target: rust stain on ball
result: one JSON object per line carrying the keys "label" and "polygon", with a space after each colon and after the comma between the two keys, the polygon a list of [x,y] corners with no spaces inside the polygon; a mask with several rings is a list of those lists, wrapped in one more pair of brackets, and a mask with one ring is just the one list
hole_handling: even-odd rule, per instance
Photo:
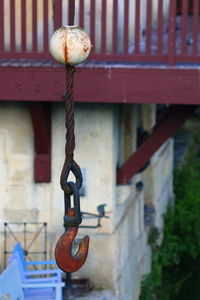
{"label": "rust stain on ball", "polygon": [[68,58],[69,60],[68,53],[68,49],[66,44],[65,42],[64,51],[65,59],[65,63],[68,64]]}
{"label": "rust stain on ball", "polygon": [[89,49],[89,47],[85,45],[84,48],[84,50],[86,53]]}

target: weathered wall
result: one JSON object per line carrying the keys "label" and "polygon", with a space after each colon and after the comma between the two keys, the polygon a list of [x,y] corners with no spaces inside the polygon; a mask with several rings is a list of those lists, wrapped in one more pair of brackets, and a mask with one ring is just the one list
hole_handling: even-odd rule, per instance
{"label": "weathered wall", "polygon": [[[140,174],[135,176],[128,186],[117,186],[117,202],[115,220],[115,250],[117,259],[117,263],[115,271],[115,284],[118,300],[138,300],[140,292],[140,284],[142,276],[150,271],[151,265],[151,251],[147,241],[149,229],[154,226],[161,230],[163,229],[163,214],[165,213],[168,203],[173,200],[172,182],[173,160],[173,144],[172,140],[168,140],[153,156],[147,169]],[[144,105],[139,106],[135,105],[132,111],[130,105],[124,112],[128,120],[126,128],[122,133],[130,137],[130,131],[127,131],[132,120],[132,125],[139,126],[143,125],[144,129],[150,132],[155,123],[155,105]],[[137,189],[137,183],[143,181],[144,187],[141,191]],[[145,206],[155,213],[145,215]],[[127,148],[124,148],[127,157]],[[136,134],[132,137],[136,140]]]}
{"label": "weathered wall", "polygon": [[[173,142],[170,140],[152,157],[150,166],[146,169],[142,175],[137,174],[129,187],[117,187],[117,200],[118,198],[117,209],[117,223],[115,235],[116,237],[115,241],[116,241],[115,249],[118,260],[117,267],[115,271],[115,282],[118,295],[117,299],[124,300],[138,300],[140,292],[140,284],[142,276],[150,271],[151,265],[151,250],[148,244],[148,233],[151,226],[154,226],[161,230],[163,229],[163,215],[166,211],[167,206],[173,198],[172,183],[172,174],[173,164],[172,160],[173,154]],[[149,219],[145,223],[144,206],[145,204],[154,208],[155,212],[152,220],[149,224]],[[136,190],[136,183],[141,180],[143,180],[144,186],[144,190],[140,192]],[[152,214],[148,217],[151,218]]]}
{"label": "weathered wall", "polygon": [[[0,186],[0,199],[1,211],[0,209],[1,222],[48,222],[48,242],[49,246],[48,251],[54,247],[58,237],[63,231],[63,194],[60,188],[59,180],[64,158],[64,140],[65,136],[64,123],[64,104],[56,104],[53,106],[52,127],[52,183],[34,183],[33,178],[34,139],[30,115],[28,105],[17,103],[0,103],[0,163],[1,167]],[[115,156],[115,144],[113,139],[116,131],[115,122],[115,108],[110,105],[100,105],[78,104],[76,107],[76,147],[75,157],[80,166],[86,169],[86,196],[81,197],[81,207],[83,211],[97,213],[96,207],[100,204],[107,203],[107,209],[110,213],[111,218],[103,221],[103,227],[96,230],[79,230],[83,234],[87,233],[91,235],[90,255],[85,268],[85,273],[95,278],[99,285],[105,284],[104,274],[108,274],[106,285],[112,286],[113,269],[111,264],[114,258],[113,253],[112,219],[115,196],[116,161]],[[1,227],[0,245],[1,269],[3,266],[3,227]],[[109,263],[105,263],[102,269],[104,258],[100,249],[104,249],[106,244]],[[52,252],[48,254],[52,258]],[[97,272],[98,268],[103,271]]]}
{"label": "weathered wall", "polygon": [[[80,229],[79,238],[88,233],[91,238],[90,251],[86,265],[74,276],[89,277],[97,288],[114,288],[116,293],[116,300],[137,300],[139,296],[141,275],[149,271],[151,253],[147,241],[149,226],[145,225],[144,214],[144,204],[152,205],[155,209],[154,225],[163,228],[162,216],[168,202],[172,197],[172,142],[168,141],[152,158],[150,166],[141,174],[137,174],[129,185],[116,187],[116,166],[121,164],[136,148],[136,129],[142,122],[146,130],[150,131],[155,121],[155,105],[129,105],[125,106],[104,104],[76,104],[75,110],[76,128],[75,126],[76,142],[75,158],[82,168],[86,169],[85,185],[87,194],[81,198],[81,210],[96,213],[96,207],[100,204],[106,204],[107,215],[111,218],[102,220],[102,227],[97,229]],[[52,125],[52,183],[33,183],[34,138],[28,104],[20,103],[6,103],[0,102],[0,208],[1,227],[0,232],[0,268],[3,269],[3,222],[47,222],[48,234],[48,257],[53,259],[53,249],[58,238],[63,231],[63,194],[60,188],[59,180],[64,158],[65,131],[64,126],[64,104],[53,104]],[[136,183],[141,180],[144,182],[144,189],[140,191],[136,189]],[[95,224],[85,220],[83,224]],[[9,246],[14,245],[15,241],[11,240]],[[37,242],[37,246],[40,250],[42,245]],[[20,229],[16,225],[15,232]]]}

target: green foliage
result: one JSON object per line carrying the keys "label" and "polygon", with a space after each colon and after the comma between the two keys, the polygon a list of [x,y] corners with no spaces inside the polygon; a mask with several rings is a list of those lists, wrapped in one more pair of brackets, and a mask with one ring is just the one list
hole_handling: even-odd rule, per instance
{"label": "green foliage", "polygon": [[[184,300],[184,294],[182,291],[200,267],[200,195],[200,163],[198,155],[198,150],[197,145],[200,143],[195,138],[186,160],[184,164],[175,170],[174,179],[175,203],[174,207],[169,207],[165,217],[165,226],[163,236],[163,241],[161,246],[157,246],[155,242],[151,242],[152,252],[152,269],[150,274],[145,277],[142,283],[142,289],[140,297],[140,300],[178,300],[181,293],[182,293],[181,299]],[[151,232],[149,240],[152,241]],[[190,285],[190,291],[193,289]],[[153,232],[157,232],[155,228]],[[190,299],[196,299],[195,297]]]}
{"label": "green foliage", "polygon": [[154,227],[152,228],[151,229],[149,233],[148,240],[148,244],[152,246],[153,246],[155,245],[157,241],[160,236],[160,230],[159,232],[158,228]]}

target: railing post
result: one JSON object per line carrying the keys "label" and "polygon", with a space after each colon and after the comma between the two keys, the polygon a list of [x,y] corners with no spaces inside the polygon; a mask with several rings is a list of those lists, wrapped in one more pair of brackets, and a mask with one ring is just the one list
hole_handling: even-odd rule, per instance
{"label": "railing post", "polygon": [[113,3],[113,23],[112,27],[113,25],[112,32],[112,51],[115,55],[117,53],[118,47],[118,0],[114,0]]}
{"label": "railing post", "polygon": [[140,0],[136,0],[135,7],[135,34],[134,41],[135,47],[133,48],[135,48],[134,52],[135,54],[139,54],[140,48],[140,11],[141,5]]}
{"label": "railing post", "polygon": [[158,14],[157,16],[158,20],[157,35],[157,54],[162,55],[163,51],[163,0],[158,0]]}
{"label": "railing post", "polygon": [[107,0],[103,0],[105,1],[102,1],[102,5],[101,22],[101,54],[106,54],[106,39],[107,23]]}
{"label": "railing post", "polygon": [[4,1],[0,1],[0,51],[4,51]]}
{"label": "railing post", "polygon": [[84,0],[80,0],[79,3],[79,26],[82,28],[84,28]]}
{"label": "railing post", "polygon": [[193,0],[193,44],[192,53],[193,55],[197,55],[198,48],[198,44],[199,28],[199,0]]}
{"label": "railing post", "polygon": [[96,8],[95,1],[93,0],[90,3],[90,37],[93,44],[95,45],[95,14],[96,10],[95,12]]}
{"label": "railing post", "polygon": [[34,0],[32,2],[32,50],[33,52],[37,52],[38,48],[37,31],[38,30],[37,25],[38,18],[37,13],[37,2],[38,1]]}
{"label": "railing post", "polygon": [[54,5],[54,28],[55,30],[59,28],[62,24],[62,0],[55,0]]}
{"label": "railing post", "polygon": [[175,64],[176,50],[176,30],[176,1],[174,0],[170,0],[169,7],[169,24],[168,41],[168,64],[169,66],[173,66]]}
{"label": "railing post", "polygon": [[146,48],[145,50],[146,54],[150,54],[151,52],[151,46],[152,30],[152,0],[148,0],[147,3],[147,8],[146,25]]}
{"label": "railing post", "polygon": [[15,52],[16,48],[16,44],[15,31],[15,2],[16,1],[12,0],[10,2],[10,48],[11,52]]}
{"label": "railing post", "polygon": [[188,0],[182,0],[182,14],[181,31],[181,47],[182,55],[186,55],[187,51],[187,46],[186,42],[187,36],[187,26],[188,10]]}
{"label": "railing post", "polygon": [[26,0],[21,0],[21,48],[23,52],[26,52],[27,49],[26,40],[27,42],[26,37]]}
{"label": "railing post", "polygon": [[74,22],[75,8],[75,0],[69,0],[68,3],[68,25],[72,26],[73,24],[74,26]]}
{"label": "railing post", "polygon": [[124,0],[124,37],[123,41],[124,47],[123,45],[124,53],[125,54],[129,53],[128,52],[129,44],[129,0]]}
{"label": "railing post", "polygon": [[49,37],[48,26],[48,0],[43,0],[43,50],[44,52],[48,52]]}

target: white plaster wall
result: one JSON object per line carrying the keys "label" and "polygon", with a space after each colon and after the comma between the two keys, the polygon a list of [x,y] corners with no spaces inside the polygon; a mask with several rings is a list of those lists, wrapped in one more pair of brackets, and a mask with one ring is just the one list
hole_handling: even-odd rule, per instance
{"label": "white plaster wall", "polygon": [[[155,208],[156,212],[154,225],[160,228],[164,227],[162,216],[166,209],[167,203],[173,197],[172,186],[172,164],[173,150],[172,143],[170,140],[158,150],[152,158],[150,167],[141,174],[134,176],[129,185],[116,187],[116,166],[120,158],[120,123],[120,110],[118,105],[100,104],[75,104],[75,125],[76,145],[75,158],[82,168],[86,168],[86,196],[81,197],[81,210],[96,213],[96,207],[100,204],[107,204],[106,209],[110,218],[102,220],[102,227],[94,230],[88,229],[79,229],[79,238],[88,233],[91,239],[89,255],[85,265],[75,276],[89,277],[97,288],[114,288],[116,293],[116,300],[138,300],[141,276],[150,270],[151,251],[147,243],[148,228],[144,225],[144,203],[151,203]],[[28,104],[22,103],[0,102],[0,113],[0,212],[1,225],[0,234],[0,268],[3,269],[3,222],[48,222],[48,257],[53,259],[53,251],[57,240],[63,231],[63,193],[60,187],[59,179],[64,159],[65,129],[64,130],[65,108],[64,103],[53,104],[52,125],[52,183],[34,183],[33,175],[34,139]],[[139,193],[136,189],[136,183],[142,179],[144,183],[144,190]],[[135,119],[138,110],[134,109],[133,123],[136,127]],[[152,112],[152,116],[155,116],[154,111],[147,106],[147,110]],[[13,246],[16,241],[11,241],[8,245]],[[83,224],[93,224],[95,223],[83,221]],[[148,119],[153,125],[153,117]],[[39,241],[36,246],[41,249]],[[18,225],[14,231],[19,231]]]}
{"label": "white plaster wall", "polygon": [[[95,283],[96,287],[113,287],[113,276],[115,258],[113,254],[114,250],[114,238],[112,234],[113,228],[112,222],[115,204],[115,179],[116,177],[115,144],[113,140],[115,133],[115,110],[112,105],[78,104],[75,110],[75,120],[76,124],[75,128],[76,144],[75,159],[81,167],[86,168],[86,196],[81,198],[81,209],[88,212],[97,213],[96,207],[100,204],[107,204],[106,209],[109,213],[110,218],[102,220],[102,227],[96,230],[90,229],[80,229],[80,237],[88,233],[91,238],[89,255],[86,264],[80,271],[76,273],[76,276],[89,277]],[[59,199],[54,202],[54,208],[55,212],[51,217],[50,221],[54,226],[51,231],[55,231],[55,223],[58,236],[61,232],[62,217],[59,216],[63,213],[63,203],[62,192],[60,191],[59,180],[60,172],[63,162],[64,136],[64,131],[63,127],[64,121],[64,109],[63,105],[57,105],[54,107],[53,122],[53,157],[55,157],[53,164],[53,182],[57,182],[54,186],[54,199]],[[83,224],[95,225],[97,221],[93,221],[87,222],[83,221]],[[106,250],[106,255],[101,254]],[[58,143],[62,147],[57,147]],[[60,211],[57,210],[59,204]]]}
{"label": "white plaster wall", "polygon": [[[28,105],[20,103],[6,103],[0,102],[0,164],[1,168],[0,183],[0,216],[1,220],[0,239],[0,268],[3,268],[3,222],[48,222],[48,251],[49,257],[53,257],[51,250],[54,249],[56,241],[63,231],[63,214],[64,207],[63,194],[60,188],[59,180],[64,158],[65,131],[64,127],[65,111],[65,104],[53,104],[52,127],[52,183],[34,183],[33,176],[34,139],[30,115]],[[112,217],[115,205],[115,185],[116,171],[115,144],[113,141],[115,134],[115,108],[111,105],[103,105],[77,104],[75,110],[76,128],[75,126],[76,142],[75,158],[81,167],[86,168],[86,196],[81,197],[81,209],[84,211],[97,213],[96,207],[100,204],[107,204],[106,208],[109,213],[110,218],[103,220],[101,228],[94,230],[80,230],[79,238],[86,234],[91,236],[90,250],[88,259],[85,267],[81,270],[80,275],[88,275],[99,286],[113,287],[114,242]],[[107,252],[107,256],[101,255],[105,248]],[[93,225],[97,223],[92,221],[89,224]],[[20,229],[16,226],[13,231]],[[83,224],[88,224],[85,220]],[[10,242],[14,245],[15,241]]]}
{"label": "white plaster wall", "polygon": [[[82,197],[81,202],[81,206],[83,211],[90,209],[90,211],[96,213],[96,209],[97,205],[107,202],[108,210],[110,210],[113,204],[115,179],[115,158],[113,155],[113,126],[114,114],[112,106],[100,105],[76,104],[75,109],[75,128],[76,142],[75,159],[82,168],[86,168],[86,196]],[[52,134],[53,140],[53,159],[52,163],[53,175],[52,182],[58,182],[58,184],[54,186],[54,198],[62,197],[62,192],[60,191],[59,180],[60,172],[63,164],[65,136],[64,123],[65,114],[63,105],[55,104],[53,108],[53,130]],[[108,225],[106,231],[111,231],[113,228]],[[61,210],[63,206],[62,199],[61,201]],[[60,144],[60,148],[56,146]]]}

